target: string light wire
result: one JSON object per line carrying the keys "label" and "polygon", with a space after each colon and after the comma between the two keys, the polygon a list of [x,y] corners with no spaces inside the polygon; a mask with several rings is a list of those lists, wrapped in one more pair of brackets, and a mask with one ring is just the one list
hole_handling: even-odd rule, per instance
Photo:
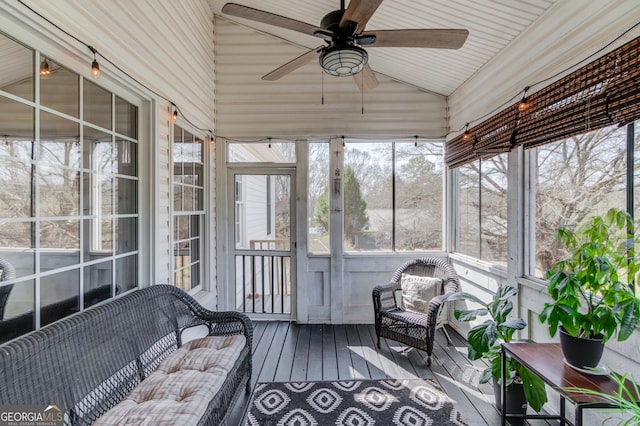
{"label": "string light wire", "polygon": [[[196,125],[185,116],[178,106],[173,103],[168,97],[160,93],[143,83],[121,67],[103,55],[95,48],[61,27],[28,5],[22,0],[18,0],[19,3],[60,31],[87,48],[96,56],[100,57],[103,61],[107,63],[140,86],[144,88],[158,97],[172,104],[185,121],[196,129],[200,131],[209,133],[214,138],[221,138],[228,141],[245,142],[262,142],[270,138],[265,137],[255,140],[235,139],[216,134],[212,130],[200,127]],[[441,140],[452,134],[460,132],[472,123],[479,122],[493,115],[507,106],[511,104],[520,97],[522,100],[526,99],[526,92],[532,87],[537,86],[552,80],[569,71],[602,52],[632,31],[640,25],[640,20],[608,43],[579,61],[557,72],[550,76],[535,82],[529,85],[506,101],[491,110],[483,115],[475,118],[459,129],[453,130],[442,136],[438,136],[426,137],[426,139]],[[373,140],[390,140],[403,139],[407,137],[394,137],[382,138],[378,137],[373,139],[365,138],[354,138],[352,139]],[[277,139],[288,141],[295,141],[300,138],[279,138]],[[338,137],[334,135],[324,135],[327,138]]]}
{"label": "string light wire", "polygon": [[137,84],[153,94],[171,104],[184,120],[194,128],[200,131],[210,133],[214,137],[218,136],[209,129],[198,126],[188,119],[178,106],[167,97],[145,84],[107,57],[100,53],[97,49],[63,28],[22,1],[24,0],[18,0],[19,3],[28,9],[33,13],[66,35],[87,48],[94,56],[94,61],[96,56]]}
{"label": "string light wire", "polygon": [[[561,70],[550,76],[535,82],[527,86],[521,91],[516,94],[511,98],[493,109],[489,112],[468,122],[467,124],[482,121],[492,116],[496,113],[512,103],[521,96],[524,97],[529,89],[555,79],[561,75],[566,73],[604,51],[608,48],[640,25],[640,21],[630,27],[611,41],[597,50],[576,63],[573,64]],[[461,132],[464,128],[464,126],[460,128],[449,132],[448,135]]]}

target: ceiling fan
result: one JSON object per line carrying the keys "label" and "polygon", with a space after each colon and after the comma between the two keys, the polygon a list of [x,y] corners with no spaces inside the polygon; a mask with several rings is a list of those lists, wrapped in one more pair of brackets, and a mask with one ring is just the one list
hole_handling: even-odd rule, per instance
{"label": "ceiling fan", "polygon": [[234,3],[226,3],[221,10],[225,14],[255,21],[319,37],[327,44],[311,50],[276,69],[262,77],[263,80],[277,80],[306,64],[315,58],[319,58],[319,63],[326,73],[336,76],[353,76],[361,91],[376,88],[379,83],[368,63],[368,53],[360,46],[375,47],[405,47],[455,49],[462,47],[468,35],[468,29],[407,29],[364,31],[366,25],[383,0],[351,0],[345,10],[345,0],[341,0],[341,8],[331,12],[324,16],[319,27],[294,19]]}

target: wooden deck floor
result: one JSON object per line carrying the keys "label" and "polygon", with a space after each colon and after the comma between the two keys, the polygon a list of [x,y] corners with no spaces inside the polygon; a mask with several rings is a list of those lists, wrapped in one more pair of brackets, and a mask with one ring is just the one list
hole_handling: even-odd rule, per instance
{"label": "wooden deck floor", "polygon": [[[449,346],[442,331],[438,331],[431,367],[427,366],[426,353],[416,350],[407,350],[407,346],[382,338],[380,350],[376,348],[375,330],[373,325],[299,325],[286,322],[254,322],[254,346],[252,383],[278,381],[303,381],[398,378],[422,378],[435,379],[446,393],[455,401],[458,408],[471,425],[500,425],[500,417],[493,404],[494,400],[492,387],[488,384],[478,385],[478,378],[485,365],[483,361],[468,361],[466,342],[454,330],[448,329],[454,345]],[[247,397],[243,392],[229,420],[230,425],[239,424],[248,401]],[[533,425],[548,425],[549,423],[538,420],[529,422]]]}

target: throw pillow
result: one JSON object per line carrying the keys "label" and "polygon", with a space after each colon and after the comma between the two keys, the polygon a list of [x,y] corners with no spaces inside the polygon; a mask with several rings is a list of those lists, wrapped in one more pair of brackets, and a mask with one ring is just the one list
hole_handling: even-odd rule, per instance
{"label": "throw pillow", "polygon": [[420,313],[426,313],[431,299],[439,294],[443,281],[441,278],[430,277],[402,274],[400,283],[402,291],[402,303],[405,310]]}

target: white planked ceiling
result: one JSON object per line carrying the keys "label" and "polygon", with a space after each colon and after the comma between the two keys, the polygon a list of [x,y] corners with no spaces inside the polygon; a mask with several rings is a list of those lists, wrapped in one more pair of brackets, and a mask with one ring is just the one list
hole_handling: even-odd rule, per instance
{"label": "white planked ceiling", "polygon": [[[425,28],[464,28],[469,30],[469,36],[464,46],[457,50],[404,48],[367,48],[370,64],[374,71],[425,90],[447,96],[452,93],[550,9],[557,0],[385,0],[367,24],[366,30]],[[325,14],[340,7],[340,0],[234,0],[234,2],[319,26],[322,18]],[[321,39],[300,33],[233,17],[223,15],[221,9],[228,0],[208,0],[214,14],[309,49],[324,45]]]}

